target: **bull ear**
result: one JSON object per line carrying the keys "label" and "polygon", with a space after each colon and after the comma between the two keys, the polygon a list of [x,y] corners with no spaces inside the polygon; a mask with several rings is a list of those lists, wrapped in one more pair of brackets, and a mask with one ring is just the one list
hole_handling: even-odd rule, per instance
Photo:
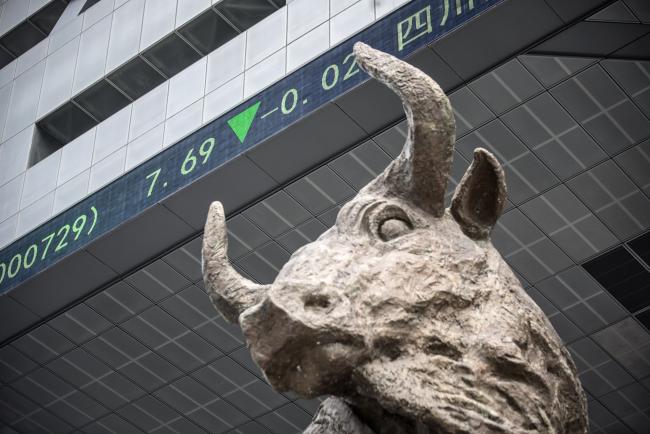
{"label": "bull ear", "polygon": [[451,213],[467,236],[474,239],[484,239],[488,237],[491,230],[503,210],[506,200],[506,188],[504,172],[500,164],[493,154],[482,148],[477,148],[474,152],[474,160],[464,175],[456,189],[451,205]]}

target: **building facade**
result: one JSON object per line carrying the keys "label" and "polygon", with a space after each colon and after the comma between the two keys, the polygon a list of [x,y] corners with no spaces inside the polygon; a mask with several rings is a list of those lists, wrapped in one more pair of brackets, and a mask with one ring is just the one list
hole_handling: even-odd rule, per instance
{"label": "building facade", "polygon": [[404,113],[397,97],[356,68],[349,47],[359,39],[413,63],[437,80],[450,96],[458,127],[448,200],[478,145],[494,152],[506,170],[509,202],[491,238],[533,299],[540,305],[572,354],[588,397],[591,432],[648,432],[650,425],[650,52],[650,4],[644,0],[238,0],[6,0],[0,3],[0,421],[2,432],[187,432],[278,433],[301,432],[317,409],[318,401],[272,391],[250,357],[239,329],[223,320],[211,305],[202,287],[200,263],[201,232],[210,201],[223,201],[228,217],[230,261],[242,274],[261,283],[269,283],[295,250],[316,238],[334,223],[339,208],[399,154],[405,139]]}

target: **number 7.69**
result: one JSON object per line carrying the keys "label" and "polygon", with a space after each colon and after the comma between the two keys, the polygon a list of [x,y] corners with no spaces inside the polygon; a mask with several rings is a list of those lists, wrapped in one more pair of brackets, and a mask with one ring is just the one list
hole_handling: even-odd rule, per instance
{"label": "number 7.69", "polygon": [[[191,147],[181,165],[180,169],[181,175],[185,176],[193,172],[197,166],[199,158],[195,154],[195,148]],[[202,159],[201,164],[202,165],[206,163],[210,157],[215,145],[215,138],[207,138],[198,148],[198,156]],[[145,179],[150,180],[149,187],[147,193],[147,197],[150,197],[153,193],[162,169],[163,168],[158,168],[146,176]],[[166,182],[165,184],[162,186],[166,186]]]}

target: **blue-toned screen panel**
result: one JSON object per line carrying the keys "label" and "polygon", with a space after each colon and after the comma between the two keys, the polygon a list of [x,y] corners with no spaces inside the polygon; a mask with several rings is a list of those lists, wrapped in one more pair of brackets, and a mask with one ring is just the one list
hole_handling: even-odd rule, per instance
{"label": "blue-toned screen panel", "polygon": [[74,252],[165,198],[285,128],[332,100],[367,80],[368,76],[358,68],[352,55],[352,47],[355,42],[362,41],[376,48],[402,58],[461,25],[473,17],[503,0],[414,0],[321,56],[164,151],[10,245],[0,252],[0,294],[5,293],[27,279]]}

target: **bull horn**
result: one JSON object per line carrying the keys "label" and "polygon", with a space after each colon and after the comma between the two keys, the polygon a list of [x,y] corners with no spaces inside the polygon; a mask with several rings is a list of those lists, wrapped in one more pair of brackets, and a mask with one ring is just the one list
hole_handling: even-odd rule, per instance
{"label": "bull horn", "polygon": [[358,41],[354,46],[354,53],[359,66],[373,77],[387,86],[399,96],[403,103],[408,125],[408,137],[403,150],[393,163],[367,188],[371,189],[388,189],[388,193],[406,199],[437,217],[444,215],[444,198],[452,161],[453,147],[455,139],[455,122],[452,108],[448,98],[438,84],[426,74],[413,66],[390,55],[374,49]]}
{"label": "bull horn", "polygon": [[213,202],[210,207],[204,231],[202,251],[202,270],[206,290],[212,302],[227,320],[236,323],[241,312],[259,303],[265,295],[268,289],[268,285],[260,285],[241,276],[231,265],[227,256],[227,235],[223,205],[219,202]]}

